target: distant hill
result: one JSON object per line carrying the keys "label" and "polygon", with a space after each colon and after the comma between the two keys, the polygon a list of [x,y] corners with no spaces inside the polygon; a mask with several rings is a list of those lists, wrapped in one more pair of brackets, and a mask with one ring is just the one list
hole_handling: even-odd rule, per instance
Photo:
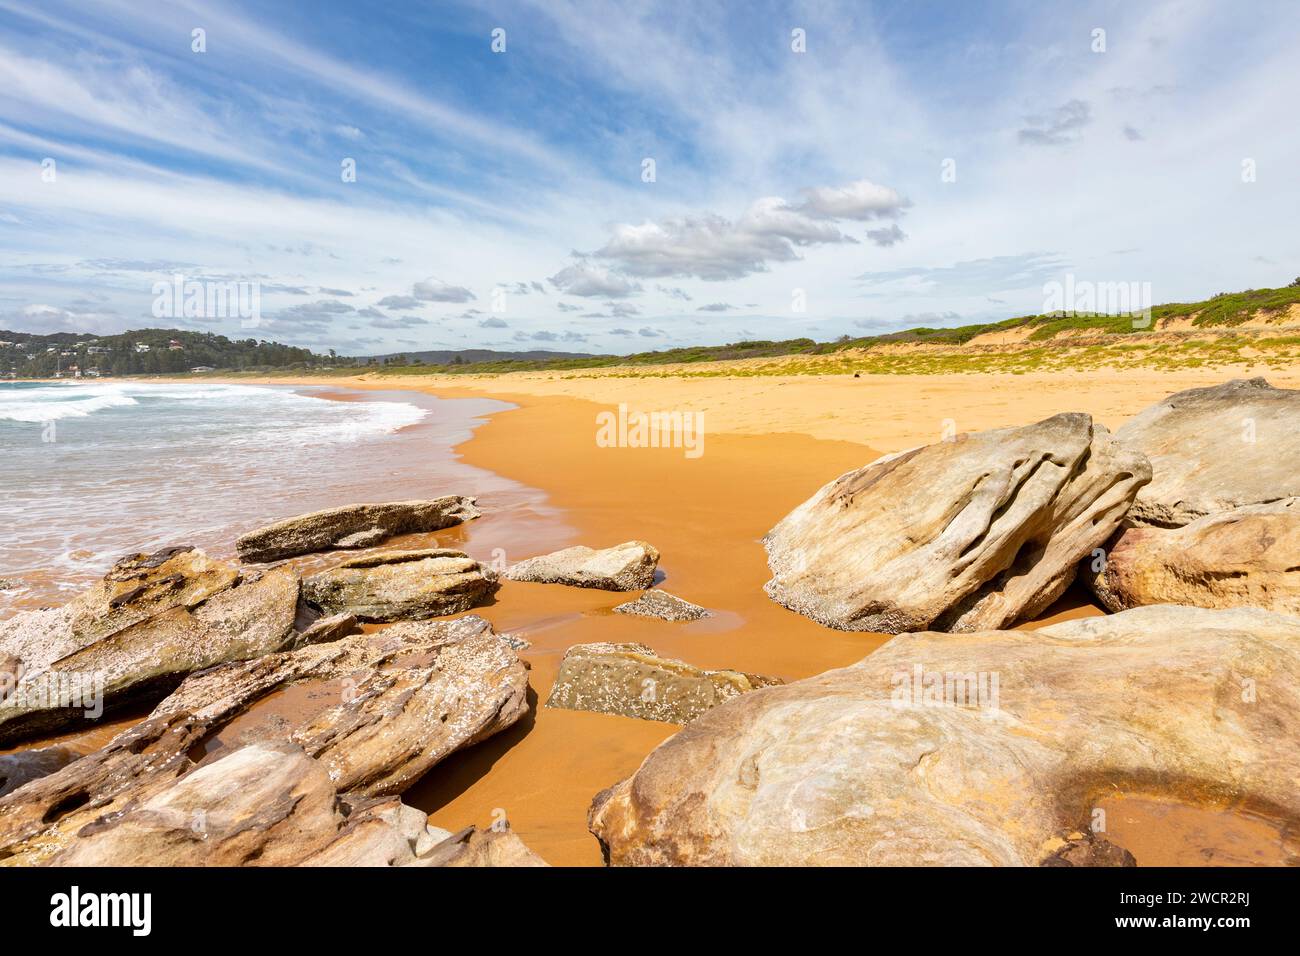
{"label": "distant hill", "polygon": [[83,377],[184,373],[196,368],[235,370],[306,369],[334,363],[338,360],[305,349],[256,339],[233,340],[221,335],[171,329],[143,329],[108,335],[62,332],[42,334],[0,330],[0,374],[9,377],[48,377],[81,373]]}
{"label": "distant hill", "polygon": [[544,350],[512,351],[501,351],[485,349],[466,349],[462,350],[430,350],[402,352],[356,358],[355,361],[364,364],[372,360],[387,364],[402,360],[437,365],[486,363],[508,361],[544,361],[578,359],[589,359],[601,357],[592,353],[582,353]]}

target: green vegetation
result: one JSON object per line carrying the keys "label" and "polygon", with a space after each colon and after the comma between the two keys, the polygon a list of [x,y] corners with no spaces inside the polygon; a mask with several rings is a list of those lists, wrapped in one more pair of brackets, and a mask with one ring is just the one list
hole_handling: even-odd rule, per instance
{"label": "green vegetation", "polygon": [[[85,375],[93,368],[101,375],[174,374],[208,366],[217,374],[349,374],[361,370],[387,375],[444,374],[492,375],[538,370],[562,375],[592,369],[620,369],[610,374],[633,376],[675,375],[916,374],[969,371],[1023,372],[1048,369],[1148,366],[1179,368],[1248,361],[1265,365],[1292,364],[1300,357],[1300,337],[1246,329],[1237,335],[1237,327],[1262,313],[1273,317],[1300,303],[1299,278],[1288,287],[1219,294],[1203,302],[1162,304],[1151,308],[1151,323],[1133,315],[1069,314],[1034,315],[952,328],[921,328],[822,343],[809,339],[744,341],[717,346],[695,346],[620,356],[602,355],[547,358],[536,352],[495,357],[483,350],[360,358],[319,355],[307,350],[254,339],[232,340],[214,334],[151,329],[106,336],[65,333],[42,335],[0,331],[0,374],[46,378],[75,364]],[[1003,347],[983,343],[963,349],[979,336],[1024,329],[1019,341]],[[1184,320],[1173,341],[1156,341],[1153,335],[1173,320]],[[680,367],[739,361],[746,364],[686,371]],[[445,362],[428,361],[424,357],[453,356]],[[934,348],[889,348],[908,344]],[[1247,346],[1259,354],[1241,355]],[[1190,328],[1207,334],[1191,337]],[[672,365],[672,372],[654,369]]]}

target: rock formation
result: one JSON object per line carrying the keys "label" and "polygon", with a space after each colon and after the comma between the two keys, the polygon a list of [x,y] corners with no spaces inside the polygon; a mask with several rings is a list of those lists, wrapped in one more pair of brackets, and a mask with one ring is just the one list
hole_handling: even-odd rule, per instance
{"label": "rock formation", "polygon": [[462,552],[448,549],[381,552],[370,556],[356,558],[303,580],[303,599],[331,614],[348,613],[363,621],[382,622],[420,619],[463,612],[488,602],[499,586],[495,573],[488,567],[470,558]]}
{"label": "rock formation", "polygon": [[503,573],[507,579],[524,582],[553,583],[615,591],[646,589],[652,585],[660,554],[650,543],[633,540],[610,548],[595,550],[585,546],[576,546],[526,560],[512,566]]}

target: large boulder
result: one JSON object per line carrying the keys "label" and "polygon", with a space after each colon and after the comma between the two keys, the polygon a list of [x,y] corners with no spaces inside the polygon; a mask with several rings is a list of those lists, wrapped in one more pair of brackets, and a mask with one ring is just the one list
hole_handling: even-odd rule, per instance
{"label": "large boulder", "polygon": [[219,730],[215,740],[204,741],[214,757],[234,746],[289,739],[326,766],[338,790],[369,796],[398,794],[450,754],[508,728],[527,711],[527,668],[484,619],[473,616],[442,622],[413,622],[194,674],[155,708],[154,716],[187,712]]}
{"label": "large boulder", "polygon": [[597,550],[584,546],[576,546],[522,561],[508,568],[503,574],[507,579],[524,582],[551,583],[615,591],[641,590],[652,586],[660,555],[657,549],[643,541],[632,540],[609,548]]}
{"label": "large boulder", "polygon": [[1129,516],[1130,521],[1164,527],[1178,527],[1204,516],[1247,505],[1262,504],[1300,495],[1300,390],[1275,389],[1261,377],[1175,393],[1138,414],[1115,433],[1116,440],[1150,459],[1153,480],[1140,490]]}
{"label": "large boulder", "polygon": [[203,552],[184,545],[149,554],[133,554],[118,561],[102,579],[63,607],[20,613],[0,623],[0,652],[20,658],[27,673],[43,671],[51,663],[129,626],[172,609],[192,607],[233,586],[239,579],[238,570],[232,565],[208,558]]}
{"label": "large boulder", "polygon": [[1180,604],[1211,608],[1250,606],[1300,616],[1300,499],[1291,498],[1267,504],[1243,506],[1202,517],[1175,529],[1143,525],[1127,526],[1110,545],[1104,561],[1084,560],[1080,570],[1098,599],[1111,611],[1152,604]]}
{"label": "large boulder", "polygon": [[782,683],[779,679],[726,670],[704,670],[681,661],[659,657],[649,646],[633,643],[592,643],[572,646],[566,651],[546,706],[574,710],[582,710],[683,724],[725,701],[752,690]]}
{"label": "large boulder", "polygon": [[975,433],[885,457],[832,481],[784,518],[764,539],[773,576],[765,588],[774,600],[825,625],[842,629],[894,633],[920,630],[973,631],[1004,627],[1039,613],[1059,597],[1074,578],[1078,561],[1108,540],[1151,472],[1143,455],[1122,448],[1086,414],[1066,412],[1028,426]]}
{"label": "large boulder", "polygon": [[473,497],[451,495],[435,499],[375,504],[360,504],[319,511],[283,520],[240,536],[235,545],[240,559],[247,562],[268,562],[326,550],[370,547],[396,535],[437,531],[480,516]]}
{"label": "large boulder", "polygon": [[1057,624],[1037,630],[974,632],[957,641],[938,631],[898,636],[855,665],[732,700],[705,713],[652,752],[633,776],[596,796],[589,822],[614,865],[1037,865],[1061,848],[1061,833],[1089,831],[1100,799],[1124,790],[1176,797],[1194,804],[1243,807],[1293,822],[1300,818],[1300,747],[1300,619],[1252,609],[1209,610],[1161,605]]}
{"label": "large boulder", "polygon": [[191,608],[180,606],[154,614],[49,663],[45,668],[26,670],[0,708],[0,744],[96,720],[107,712],[144,700],[158,700],[177,686],[188,674],[230,661],[249,660],[278,650],[294,642],[300,580],[293,568],[281,567],[250,577]]}
{"label": "large boulder", "polygon": [[384,552],[351,560],[305,579],[303,590],[304,599],[331,614],[346,613],[366,622],[387,622],[420,619],[463,612],[487,603],[499,587],[495,572],[462,552],[448,549]]}

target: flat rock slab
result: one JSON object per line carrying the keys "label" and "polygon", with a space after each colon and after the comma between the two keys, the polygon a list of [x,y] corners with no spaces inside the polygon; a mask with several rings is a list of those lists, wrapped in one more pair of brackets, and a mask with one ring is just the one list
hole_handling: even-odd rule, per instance
{"label": "flat rock slab", "polygon": [[596,643],[571,646],[565,654],[546,706],[574,710],[583,710],[681,724],[688,723],[715,706],[747,692],[783,683],[779,679],[747,674],[731,670],[704,670],[681,661],[659,657],[650,647],[634,643]]}
{"label": "flat rock slab", "polygon": [[641,590],[651,587],[660,556],[658,550],[646,542],[633,540],[610,548],[597,550],[584,546],[576,546],[520,562],[507,569],[503,574],[507,579],[524,582],[553,583],[615,591]]}
{"label": "flat rock slab", "polygon": [[1129,516],[1131,521],[1165,527],[1181,526],[1203,516],[1247,505],[1262,504],[1300,495],[1300,390],[1274,389],[1263,377],[1178,392],[1139,413],[1116,432],[1116,441],[1147,456],[1152,465],[1153,481],[1140,490]]}
{"label": "flat rock slab", "polygon": [[499,588],[495,573],[488,567],[458,551],[447,549],[385,552],[348,561],[303,580],[303,598],[330,614],[346,613],[366,622],[386,622],[423,619],[462,612],[487,603]]}
{"label": "flat rock slab", "polygon": [[1144,457],[1119,445],[1086,414],[1066,412],[1028,426],[975,433],[885,457],[832,481],[784,518],[764,539],[773,576],[765,590],[776,602],[825,625],[841,629],[895,633],[928,629],[964,632],[1004,627],[1038,614],[1060,596],[1075,577],[1078,561],[1108,541],[1151,472]]}
{"label": "flat rock slab", "polygon": [[28,675],[41,672],[53,662],[143,620],[172,609],[192,607],[233,586],[239,579],[238,568],[184,545],[150,554],[133,554],[118,561],[103,578],[63,607],[20,613],[0,624],[0,653],[19,657]]}
{"label": "flat rock slab", "polygon": [[652,617],[671,622],[693,621],[711,616],[711,612],[702,607],[660,590],[649,590],[635,600],[616,606],[613,610],[617,613],[646,617]]}
{"label": "flat rock slab", "polygon": [[240,536],[235,545],[240,559],[247,562],[268,562],[327,550],[371,547],[395,535],[434,532],[481,516],[472,497],[451,495],[434,499],[374,504],[360,504],[319,511],[283,520]]}
{"label": "flat rock slab", "polygon": [[338,790],[371,796],[399,793],[448,755],[509,727],[526,712],[527,670],[516,654],[483,619],[471,616],[452,621],[403,623],[371,634],[360,634],[193,675],[155,709],[155,716],[187,712],[220,730],[215,747],[210,737],[205,743],[213,758],[230,748],[268,740],[290,740],[325,765]]}
{"label": "flat rock slab", "polygon": [[1292,821],[1300,819],[1300,747],[1300,619],[1252,609],[1210,610],[1161,605],[1053,625],[1034,631],[988,631],[953,637],[933,632],[898,636],[855,665],[731,700],[700,716],[652,752],[633,776],[596,796],[589,822],[614,865],[1037,865],[1061,848],[1061,832],[1088,830],[1096,804],[1117,789],[1171,796],[1197,804],[1230,805]]}
{"label": "flat rock slab", "polygon": [[191,608],[178,606],[139,621],[55,660],[42,670],[26,672],[0,707],[0,744],[83,724],[124,705],[162,698],[191,673],[226,662],[253,659],[292,644],[300,581],[294,569],[282,567],[249,577]]}
{"label": "flat rock slab", "polygon": [[1244,506],[1208,515],[1176,528],[1139,525],[1126,527],[1110,545],[1100,572],[1089,558],[1080,566],[1084,579],[1105,607],[1112,611],[1145,605],[1178,604],[1209,608],[1252,607],[1300,616],[1300,497],[1266,504]]}

